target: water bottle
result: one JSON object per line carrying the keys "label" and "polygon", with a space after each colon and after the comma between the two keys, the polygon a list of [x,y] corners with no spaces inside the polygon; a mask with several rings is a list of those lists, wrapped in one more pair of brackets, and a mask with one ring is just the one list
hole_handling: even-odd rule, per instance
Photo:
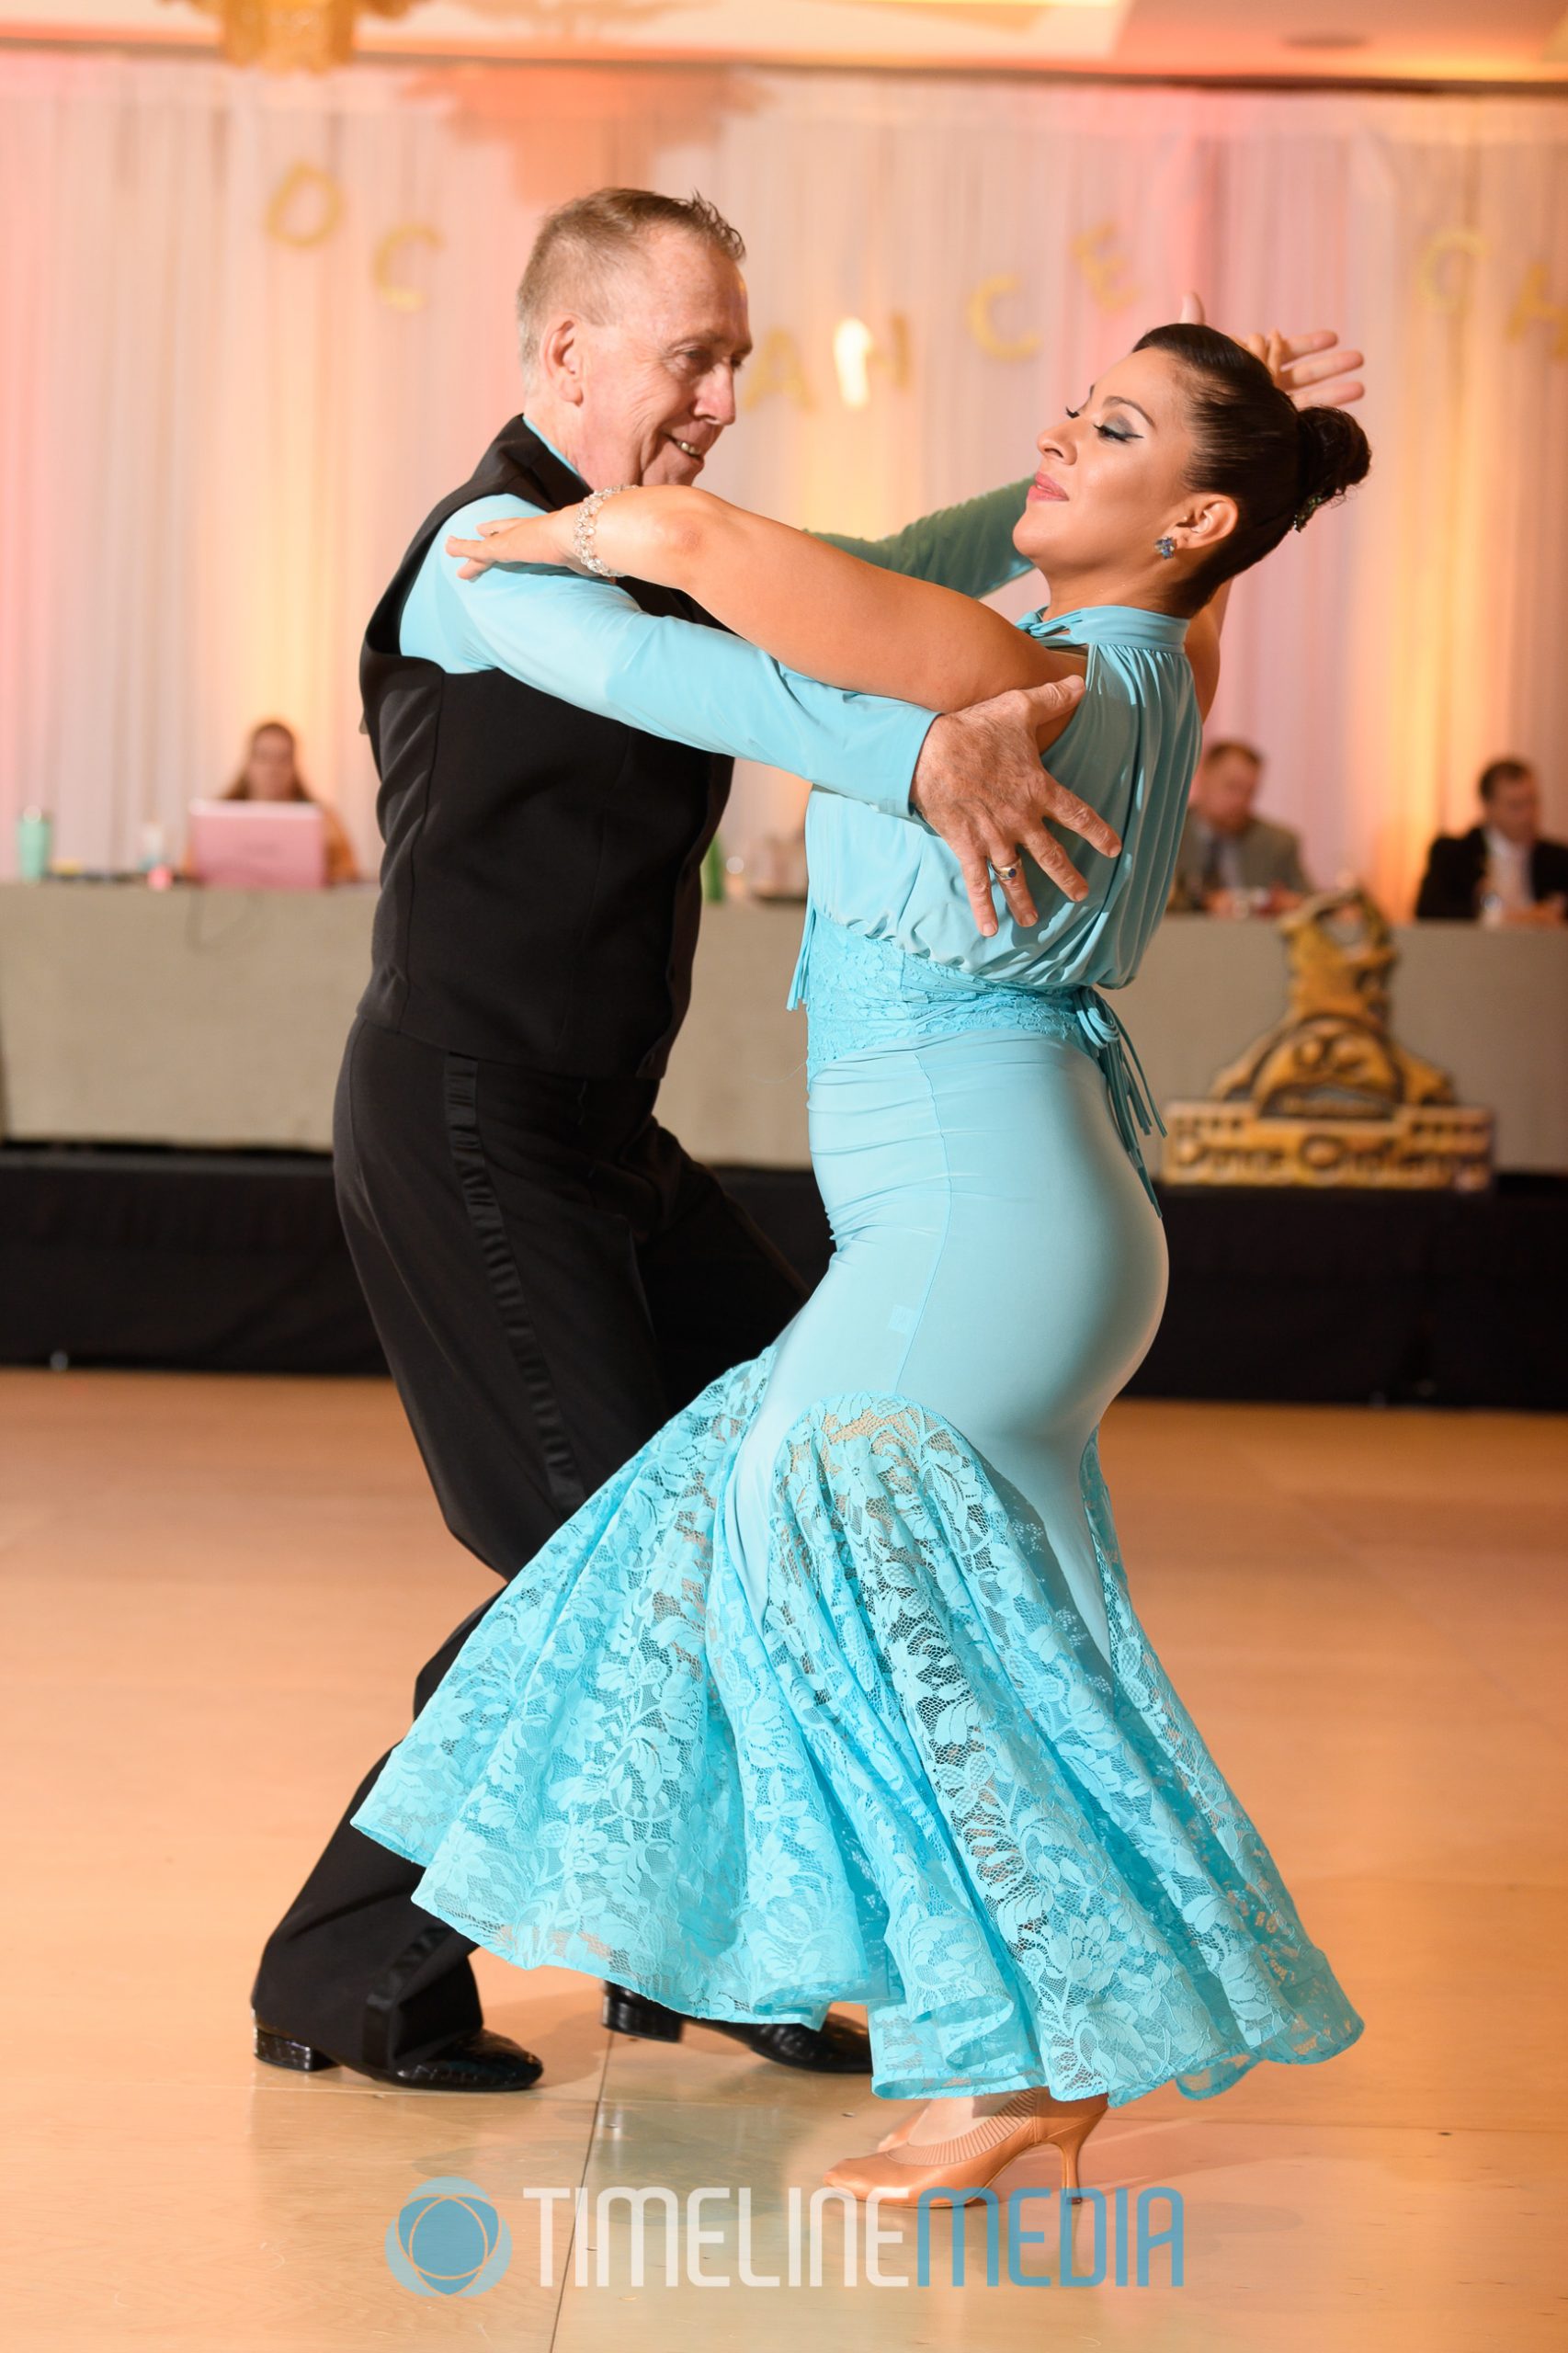
{"label": "water bottle", "polygon": [[52,820],[49,813],[36,806],[23,808],[17,818],[16,830],[17,865],[19,879],[26,882],[36,882],[44,879],[50,870],[52,841]]}

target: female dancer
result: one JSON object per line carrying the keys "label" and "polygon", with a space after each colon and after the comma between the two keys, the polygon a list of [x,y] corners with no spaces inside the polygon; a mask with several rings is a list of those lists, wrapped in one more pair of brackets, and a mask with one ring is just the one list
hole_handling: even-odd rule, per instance
{"label": "female dancer", "polygon": [[1164,1300],[1166,1250],[1137,1140],[1152,1118],[1118,1022],[1094,984],[1128,982],[1163,911],[1217,657],[1226,584],[1368,469],[1361,428],[1336,409],[1296,409],[1277,381],[1278,354],[1189,325],[1155,330],[1038,441],[1042,463],[1015,540],[1048,576],[1051,603],[1020,628],[942,588],[898,577],[692,489],[620,490],[453,545],[470,577],[494,562],[562,563],[672,584],[789,664],[835,684],[947,708],[1073,673],[1085,683],[1051,767],[1121,834],[1114,860],[1071,841],[1088,896],[977,938],[956,860],[922,825],[816,792],[807,816],[812,892],[798,982],[809,1008],[812,1157],[838,1245],[825,1280],[772,1349],[714,1383],[579,1510],[494,1604],[353,1818],[363,1832],[426,1866],[419,1904],[522,1967],[551,1962],[609,1977],[698,2017],[820,2020],[835,1999],[867,2004],[877,2094],[927,2103],[903,2130],[827,2177],[858,2195],[973,2194],[1030,2144],[1053,2141],[1074,2185],[1079,2146],[1104,2109],[1171,2080],[1203,2097],[1260,2060],[1314,2062],[1346,2048],[1360,2024],[1159,1665],[1131,1605],[1097,1460],[1096,1424],[1151,1343]]}

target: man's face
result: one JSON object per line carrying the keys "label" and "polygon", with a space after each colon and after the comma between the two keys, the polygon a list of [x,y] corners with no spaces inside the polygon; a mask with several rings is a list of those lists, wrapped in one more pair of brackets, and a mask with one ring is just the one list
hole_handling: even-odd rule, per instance
{"label": "man's face", "polygon": [[1539,782],[1532,774],[1498,782],[1485,809],[1485,820],[1505,840],[1521,847],[1532,847],[1539,835],[1540,810]]}
{"label": "man's face", "polygon": [[1260,768],[1240,752],[1226,752],[1203,763],[1197,773],[1192,799],[1199,813],[1216,832],[1224,835],[1240,835],[1250,821],[1260,780]]}
{"label": "man's face", "polygon": [[578,323],[573,352],[581,397],[574,422],[573,461],[593,488],[619,483],[685,484],[697,481],[708,453],[736,415],[735,379],[751,347],[745,286],[736,265],[701,238],[673,227],[651,234],[640,256],[613,277],[604,301],[605,324]]}

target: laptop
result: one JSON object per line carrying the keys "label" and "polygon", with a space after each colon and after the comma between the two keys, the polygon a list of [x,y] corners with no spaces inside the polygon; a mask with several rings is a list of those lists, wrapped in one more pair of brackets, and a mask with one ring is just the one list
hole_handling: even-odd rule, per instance
{"label": "laptop", "polygon": [[235,890],[321,890],[326,880],[326,836],[323,811],[311,802],[215,800],[197,800],[189,805],[188,865],[193,880],[210,887]]}

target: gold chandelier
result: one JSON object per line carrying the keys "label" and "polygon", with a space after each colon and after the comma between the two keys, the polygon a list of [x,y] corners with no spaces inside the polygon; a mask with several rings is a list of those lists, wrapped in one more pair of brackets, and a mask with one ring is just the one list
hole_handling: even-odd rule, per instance
{"label": "gold chandelier", "polygon": [[416,0],[195,0],[195,5],[220,20],[223,52],[232,63],[243,65],[258,64],[272,71],[324,71],[347,62],[353,53],[355,19],[362,12],[392,18],[405,14]]}

